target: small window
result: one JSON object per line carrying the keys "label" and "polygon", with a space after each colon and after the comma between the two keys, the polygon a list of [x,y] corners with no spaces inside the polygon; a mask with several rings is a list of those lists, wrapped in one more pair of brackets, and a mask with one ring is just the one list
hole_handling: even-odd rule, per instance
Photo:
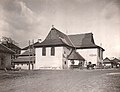
{"label": "small window", "polygon": [[66,66],[66,61],[64,62],[65,64]]}
{"label": "small window", "polygon": [[98,54],[99,58],[100,56],[101,52],[100,54],[100,49],[98,49]]}
{"label": "small window", "polygon": [[42,50],[42,56],[46,56],[46,47],[43,47]]}
{"label": "small window", "polygon": [[51,56],[55,56],[55,47],[51,47]]}

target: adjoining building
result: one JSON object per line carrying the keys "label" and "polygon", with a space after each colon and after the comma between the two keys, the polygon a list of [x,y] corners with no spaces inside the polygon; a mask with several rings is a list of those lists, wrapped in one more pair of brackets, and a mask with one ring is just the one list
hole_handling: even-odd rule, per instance
{"label": "adjoining building", "polygon": [[77,68],[82,69],[83,68],[85,64],[85,60],[79,53],[74,50],[73,50],[71,54],[69,55],[68,56],[68,66],[72,69]]}
{"label": "adjoining building", "polygon": [[16,45],[19,43],[17,43],[13,40],[10,38],[6,37],[2,37],[1,39],[0,37],[0,62],[1,68],[0,69],[6,68],[7,69],[11,69],[13,67],[12,62],[14,59],[18,57],[18,56],[21,52],[21,48]]}
{"label": "adjoining building", "polygon": [[12,58],[11,60],[12,57],[15,53],[15,51],[14,51],[2,44],[0,44],[0,69],[10,69],[11,68],[11,64]]}
{"label": "adjoining building", "polygon": [[2,42],[2,44],[15,52],[15,53],[16,54],[12,55],[12,59],[14,59],[18,57],[21,52],[21,48],[18,46],[12,43],[10,43],[6,41]]}
{"label": "adjoining building", "polygon": [[105,68],[111,68],[112,66],[111,60],[107,57],[103,60],[104,69]]}
{"label": "adjoining building", "polygon": [[34,69],[35,59],[35,50],[33,49],[30,50],[32,51],[28,50],[27,50],[18,56],[18,58],[14,59],[12,62],[15,67],[16,68],[29,69]]}
{"label": "adjoining building", "polygon": [[104,49],[101,47],[95,44],[94,40],[93,35],[92,33],[88,33],[84,34],[80,34],[72,35],[68,35],[71,41],[74,45],[77,50],[76,51],[85,58],[86,63],[87,65],[90,61],[92,65],[93,64],[97,66],[95,67],[100,67],[103,60],[103,53]]}
{"label": "adjoining building", "polygon": [[[65,34],[53,27],[48,34],[44,41],[40,42],[36,42],[35,44],[28,46],[24,48],[23,49],[23,50],[27,50],[34,45],[35,53],[35,58],[34,69],[69,69],[72,64],[71,60],[77,62],[84,62],[84,66],[85,66],[90,62],[96,65],[96,67],[99,67],[103,61],[103,53],[104,49],[101,47],[96,45],[94,41],[93,34],[91,33],[81,34],[71,35],[67,35]],[[77,54],[77,60],[75,57],[71,57],[74,56],[71,54]],[[78,55],[79,53],[79,57]]]}

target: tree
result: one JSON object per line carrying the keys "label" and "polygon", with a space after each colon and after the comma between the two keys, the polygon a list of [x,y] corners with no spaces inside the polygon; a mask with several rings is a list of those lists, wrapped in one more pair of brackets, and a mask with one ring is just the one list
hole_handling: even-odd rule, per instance
{"label": "tree", "polygon": [[18,43],[14,40],[9,37],[2,37],[1,42],[1,43],[12,50],[16,52],[16,54],[20,54],[21,50],[21,49],[22,48],[18,47]]}
{"label": "tree", "polygon": [[11,43],[15,45],[18,45],[18,43],[14,40],[9,37],[2,37],[1,42],[4,44]]}

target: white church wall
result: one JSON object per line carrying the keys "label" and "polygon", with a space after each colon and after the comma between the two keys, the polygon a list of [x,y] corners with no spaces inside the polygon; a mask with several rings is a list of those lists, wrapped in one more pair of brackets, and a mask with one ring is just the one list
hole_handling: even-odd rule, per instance
{"label": "white church wall", "polygon": [[93,48],[91,49],[77,49],[77,53],[78,51],[80,55],[83,56],[83,57],[87,63],[90,62],[92,62],[92,64],[96,64],[97,66],[97,58],[98,56],[96,47],[95,49]]}
{"label": "white church wall", "polygon": [[62,59],[63,47],[55,47],[55,56],[51,56],[51,47],[46,47],[46,56],[42,56],[42,48],[36,48],[36,58],[35,69],[62,69]]}

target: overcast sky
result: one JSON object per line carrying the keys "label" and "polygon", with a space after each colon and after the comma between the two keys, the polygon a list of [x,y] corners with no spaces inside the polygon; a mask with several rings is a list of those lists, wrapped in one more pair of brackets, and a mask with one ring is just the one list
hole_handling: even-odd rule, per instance
{"label": "overcast sky", "polygon": [[40,38],[43,40],[51,29],[51,25],[53,25],[58,29],[63,32],[69,34],[76,34],[87,33],[92,32],[94,36],[95,42],[98,45],[102,44],[102,46],[105,50],[104,55],[104,57],[108,56],[109,57],[120,57],[120,0],[0,0],[0,36],[5,36],[10,37],[18,42],[20,47],[24,47],[28,45],[28,41],[34,39],[35,41]]}

